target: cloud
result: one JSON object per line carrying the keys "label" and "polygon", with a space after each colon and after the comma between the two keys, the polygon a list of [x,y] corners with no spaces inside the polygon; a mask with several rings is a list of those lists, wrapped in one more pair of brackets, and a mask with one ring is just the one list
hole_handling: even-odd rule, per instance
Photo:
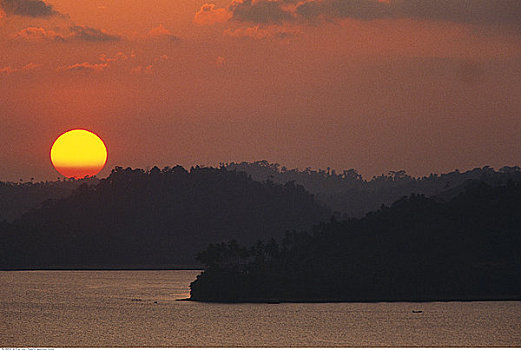
{"label": "cloud", "polygon": [[298,17],[309,20],[321,17],[326,19],[345,18],[350,18],[367,20],[391,18],[403,18],[425,20],[447,21],[483,25],[494,24],[521,25],[521,0],[442,0],[431,1],[421,0],[310,0],[298,5],[295,11]]}
{"label": "cloud", "polygon": [[57,69],[59,71],[68,71],[87,72],[100,72],[104,70],[108,67],[108,63],[91,64],[87,62],[82,62],[84,63],[80,63],[66,66],[62,66]]}
{"label": "cloud", "polygon": [[130,70],[133,73],[153,74],[153,66],[151,63],[150,65],[144,66],[141,65],[134,67]]}
{"label": "cloud", "polygon": [[212,4],[205,4],[196,14],[194,22],[201,24],[211,24],[228,20],[258,24],[280,24],[292,22],[308,23],[323,20],[327,21],[346,18],[361,20],[390,19],[408,19],[442,21],[481,25],[492,25],[521,26],[521,0],[515,0],[300,0],[234,0],[225,8],[217,8]]}
{"label": "cloud", "polygon": [[296,36],[300,32],[296,31],[289,31],[285,29],[278,26],[262,27],[259,25],[254,26],[242,28],[238,28],[234,30],[228,29],[224,31],[224,34],[229,36],[236,37],[244,37],[256,39],[260,40],[270,38],[281,39],[285,39]]}
{"label": "cloud", "polygon": [[179,38],[171,33],[168,29],[164,28],[162,24],[161,24],[157,27],[153,28],[147,33],[147,37],[150,38],[166,38],[172,40],[179,40]]}
{"label": "cloud", "polygon": [[[122,52],[118,52],[111,56],[104,54],[99,55],[99,62],[94,63],[86,62],[79,63],[68,65],[61,66],[55,69],[56,71],[63,72],[102,72],[108,69],[119,68],[124,68],[128,62],[132,61],[135,56],[135,54],[132,50],[130,54],[126,54]],[[163,60],[167,59],[165,55],[159,56],[158,60]]]}
{"label": "cloud", "polygon": [[220,56],[218,56],[216,60],[217,67],[218,66],[224,66],[226,62],[226,59],[224,57]]}
{"label": "cloud", "polygon": [[285,1],[253,0],[235,0],[229,5],[228,9],[232,14],[232,20],[263,24],[281,24],[293,20],[294,18],[291,12],[284,8]]}
{"label": "cloud", "polygon": [[84,41],[95,42],[100,42],[117,41],[121,40],[121,36],[107,33],[106,31],[86,26],[77,25],[69,27],[71,34],[68,38],[72,38]]}
{"label": "cloud", "polygon": [[99,57],[100,61],[107,63],[117,62],[120,61],[124,61],[128,59],[128,56],[122,52],[118,52],[112,57],[108,56],[105,54],[101,54]]}
{"label": "cloud", "polygon": [[223,23],[231,20],[239,22],[247,22],[257,24],[281,24],[295,19],[293,13],[286,9],[286,5],[295,2],[292,0],[284,0],[280,1],[270,0],[234,0],[225,8],[216,8],[214,4],[204,4],[196,14],[193,21],[198,24],[207,25],[218,23]]}
{"label": "cloud", "polygon": [[296,9],[296,14],[301,18],[308,20],[312,20],[319,17],[327,19],[340,18],[345,18],[364,19],[364,20],[380,18],[387,18],[391,17],[391,7],[389,3],[376,0],[325,0],[319,1],[311,0],[298,5]]}
{"label": "cloud", "polygon": [[232,17],[232,13],[227,10],[228,9],[222,8],[215,8],[215,4],[204,4],[196,13],[193,22],[197,24],[204,25],[209,25],[217,23],[223,23],[228,21]]}
{"label": "cloud", "polygon": [[32,62],[18,68],[14,68],[10,66],[5,66],[7,67],[0,68],[0,75],[6,74],[4,75],[6,75],[17,72],[21,72],[32,71],[40,67],[42,65],[40,64],[36,64]]}
{"label": "cloud", "polygon": [[443,20],[475,24],[505,24],[509,25],[514,24],[521,25],[521,1],[515,0],[476,0],[472,1],[464,0],[439,0],[436,2],[426,2],[419,0],[407,0],[402,3],[392,3],[393,12],[402,17],[406,17],[424,19]]}
{"label": "cloud", "polygon": [[29,27],[20,31],[14,35],[15,38],[30,41],[40,41],[44,40],[57,41],[64,41],[65,37],[51,30],[47,30],[41,27]]}
{"label": "cloud", "polygon": [[36,69],[42,66],[41,64],[36,64],[31,62],[22,67],[22,70],[25,71],[31,71]]}
{"label": "cloud", "polygon": [[264,29],[262,29],[257,25],[258,26],[251,27],[239,28],[234,30],[228,29],[224,31],[224,34],[229,36],[236,37],[247,37],[257,39],[263,39],[267,37],[268,37],[268,31]]}
{"label": "cloud", "polygon": [[163,54],[163,55],[158,56],[154,58],[154,62],[160,62],[165,61],[169,59],[167,55]]}
{"label": "cloud", "polygon": [[14,68],[13,68],[10,66],[6,66],[1,68],[0,69],[0,75],[7,75],[18,71],[18,69]]}
{"label": "cloud", "polygon": [[158,68],[160,69],[164,62],[166,62],[170,58],[166,55],[159,55],[161,56],[157,56],[153,59],[153,63],[141,65],[136,66],[130,69],[130,72],[135,73],[149,74],[153,74]]}
{"label": "cloud", "polygon": [[107,32],[90,27],[84,26],[70,26],[72,27],[58,29],[60,33],[40,27],[29,27],[20,31],[14,35],[15,39],[30,41],[55,41],[62,42],[74,40],[93,42],[99,42],[116,41],[121,40],[120,36],[107,33]]}
{"label": "cloud", "polygon": [[14,15],[37,18],[45,18],[60,15],[60,13],[55,10],[52,5],[50,5],[43,1],[39,0],[0,0],[0,6],[3,10],[7,16]]}

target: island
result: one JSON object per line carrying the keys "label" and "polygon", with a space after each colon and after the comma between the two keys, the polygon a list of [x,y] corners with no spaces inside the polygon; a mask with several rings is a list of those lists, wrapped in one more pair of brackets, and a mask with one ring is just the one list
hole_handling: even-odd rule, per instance
{"label": "island", "polygon": [[492,183],[473,181],[465,184],[456,195],[449,199],[412,194],[357,219],[338,220],[334,217],[327,223],[316,225],[309,231],[288,231],[281,240],[260,241],[250,246],[243,246],[234,241],[210,245],[196,257],[206,268],[191,285],[191,300],[210,302],[341,302],[488,300],[521,300],[521,182],[518,178]]}

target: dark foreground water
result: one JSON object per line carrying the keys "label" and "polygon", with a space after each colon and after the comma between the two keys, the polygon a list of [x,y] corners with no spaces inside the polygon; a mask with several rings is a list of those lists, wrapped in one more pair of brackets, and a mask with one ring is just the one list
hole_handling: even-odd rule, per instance
{"label": "dark foreground water", "polygon": [[246,304],[215,304],[181,301],[175,299],[189,297],[189,284],[199,271],[24,271],[20,272],[0,272],[0,347],[64,347],[68,346],[95,347],[174,347],[263,346],[268,347],[391,346],[521,346],[521,302],[372,303]]}

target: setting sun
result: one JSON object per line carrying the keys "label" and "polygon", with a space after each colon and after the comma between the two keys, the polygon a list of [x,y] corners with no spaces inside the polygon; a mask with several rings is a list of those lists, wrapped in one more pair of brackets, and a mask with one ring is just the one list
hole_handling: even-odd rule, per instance
{"label": "setting sun", "polygon": [[107,150],[102,140],[95,134],[89,131],[80,129],[75,129],[64,133],[55,140],[51,148],[50,155],[51,161],[55,169],[65,177],[82,178],[86,176],[93,176],[99,173],[103,168],[106,162],[107,156]]}

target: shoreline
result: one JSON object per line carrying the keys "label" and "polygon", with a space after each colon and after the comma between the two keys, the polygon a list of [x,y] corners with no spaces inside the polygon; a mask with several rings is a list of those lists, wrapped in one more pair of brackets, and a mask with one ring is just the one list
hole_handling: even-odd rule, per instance
{"label": "shoreline", "polygon": [[[420,298],[400,298],[396,299],[390,298],[378,298],[372,299],[368,298],[352,299],[345,298],[339,299],[295,299],[259,298],[251,299],[247,298],[235,300],[226,300],[194,299],[191,297],[180,299],[176,299],[176,301],[188,301],[205,303],[224,304],[267,304],[300,303],[423,303],[446,302],[478,302],[482,301],[486,302],[503,301],[521,301],[521,295],[502,295],[498,296],[466,296],[438,297],[432,296]],[[151,266],[106,266],[102,267],[96,266],[60,267],[28,268],[0,268],[0,272],[48,271],[200,271],[204,271],[203,267],[180,265],[175,266],[153,265]]]}
{"label": "shoreline", "polygon": [[188,301],[206,303],[229,304],[272,304],[295,303],[423,303],[446,302],[474,302],[517,301],[521,301],[521,295],[519,296],[470,296],[466,297],[462,296],[439,298],[432,297],[419,299],[410,298],[396,299],[341,299],[329,300],[319,299],[315,300],[311,299],[259,299],[246,299],[233,301],[219,300],[200,300],[192,299],[191,297],[183,299],[177,299],[177,301]]}
{"label": "shoreline", "polygon": [[6,272],[11,271],[154,271],[177,270],[198,270],[203,271],[204,267],[179,265],[177,266],[173,266],[125,266],[103,267],[95,266],[91,267],[87,266],[73,267],[53,267],[31,268],[0,268],[0,271]]}

